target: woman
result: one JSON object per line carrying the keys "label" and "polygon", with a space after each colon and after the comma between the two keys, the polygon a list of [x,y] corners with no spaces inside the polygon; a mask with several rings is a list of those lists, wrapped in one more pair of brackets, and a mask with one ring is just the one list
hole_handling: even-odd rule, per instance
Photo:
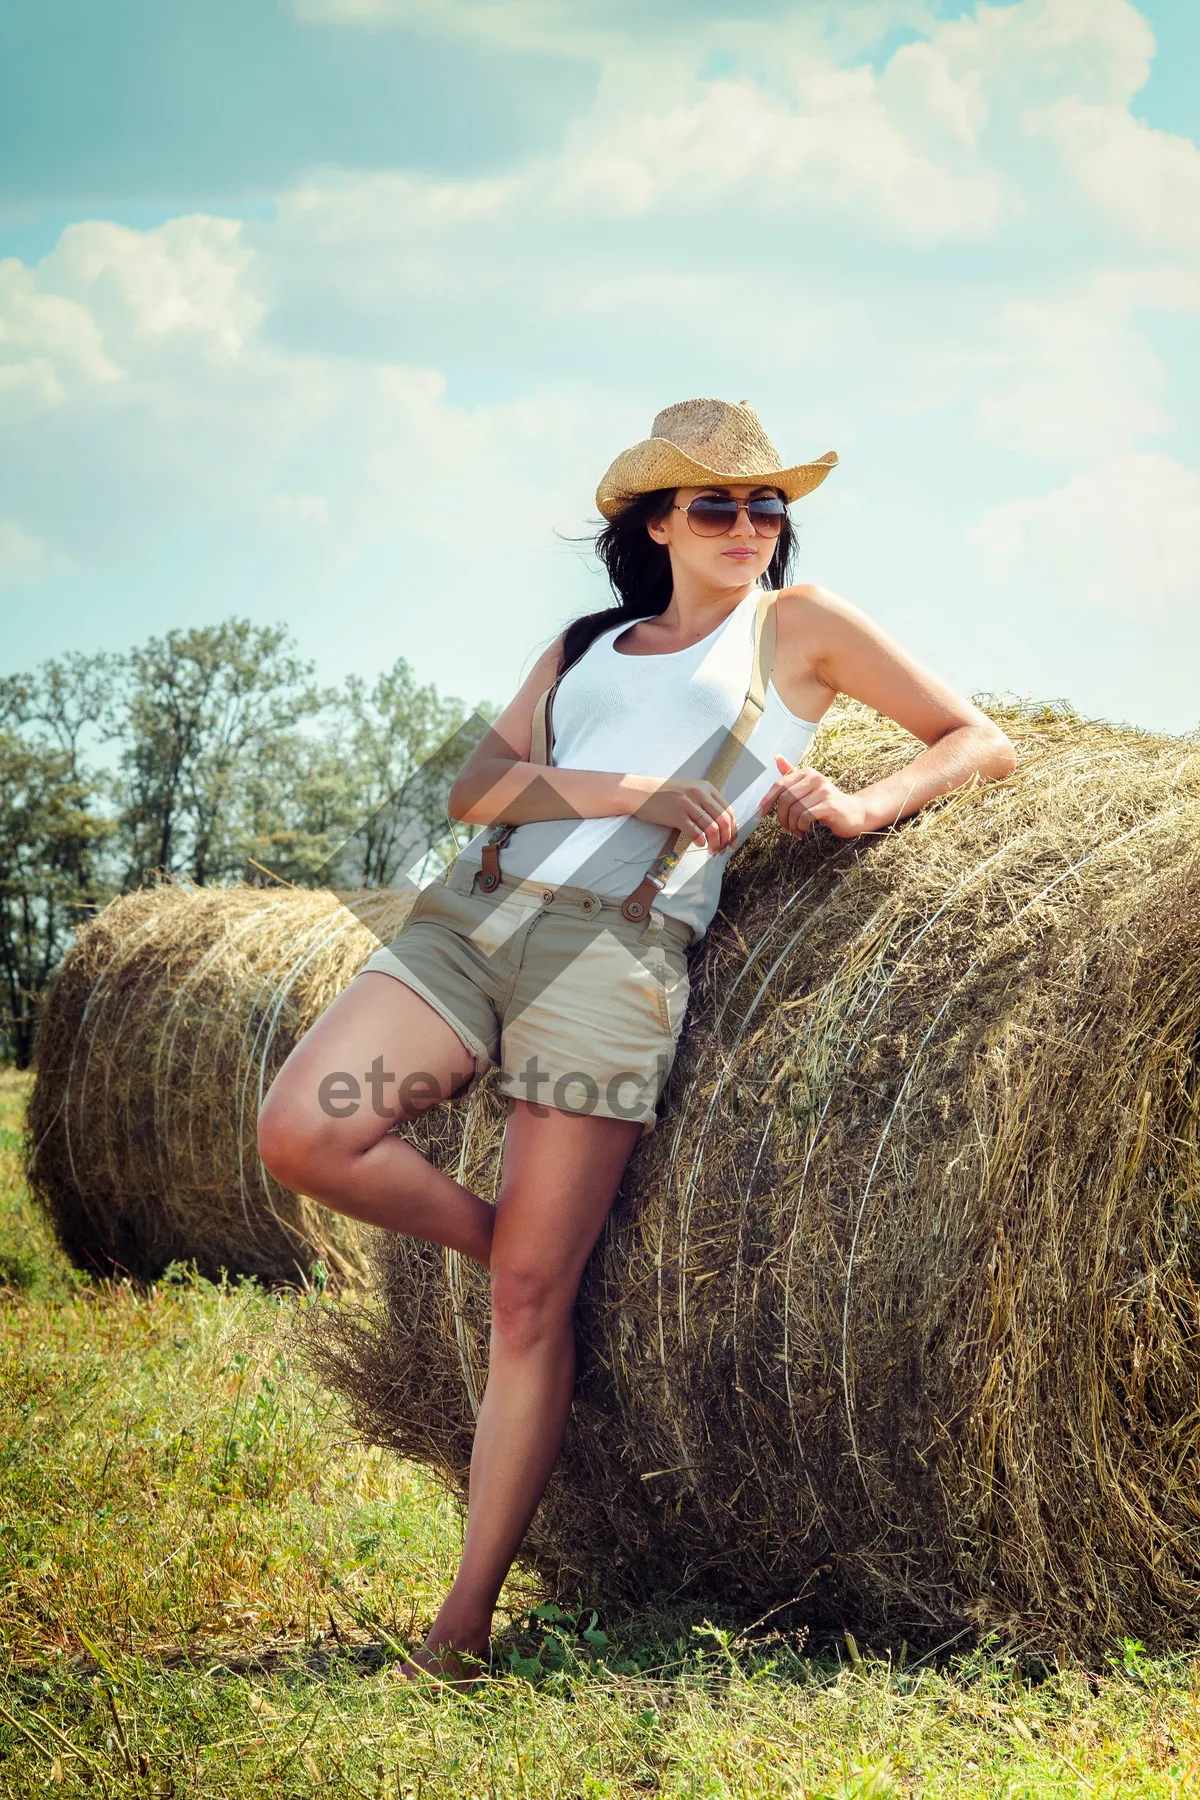
{"label": "woman", "polygon": [[[837,456],[784,468],[749,405],[694,399],[659,413],[649,438],[616,458],[596,496],[607,522],[596,543],[621,604],[575,622],[546,651],[453,783],[449,804],[455,818],[496,828],[473,838],[441,884],[424,889],[399,938],[376,953],[292,1052],[266,1098],[259,1125],[261,1159],[278,1180],[360,1220],[450,1246],[491,1270],[492,1322],[489,1375],[476,1426],[462,1564],[430,1632],[406,1669],[458,1678],[487,1648],[495,1602],[560,1449],[574,1381],[573,1307],[579,1282],[639,1135],[654,1128],[656,1102],[672,1063],[689,991],[685,952],[712,919],[728,854],[769,810],[795,835],[819,822],[841,839],[883,828],[972,777],[1005,777],[1016,765],[1011,743],[987,717],[914,662],[863,613],[819,586],[786,586],[792,540],[786,505],[816,487]],[[390,1127],[464,1091],[495,1061],[509,1106],[497,1205],[493,1207],[426,1160]],[[851,794],[801,762],[803,750],[837,693],[853,696],[895,720],[929,746],[902,771]],[[776,637],[770,684],[751,705],[752,668],[761,669],[773,609]],[[721,749],[738,753],[724,791],[707,775]],[[548,761],[538,700],[553,687]],[[355,1104],[356,1080],[362,1070],[372,1105]]]}

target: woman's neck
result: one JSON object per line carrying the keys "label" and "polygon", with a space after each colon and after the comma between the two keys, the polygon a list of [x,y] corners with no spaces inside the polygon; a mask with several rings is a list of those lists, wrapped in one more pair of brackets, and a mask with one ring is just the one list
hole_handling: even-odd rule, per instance
{"label": "woman's neck", "polygon": [[681,647],[707,636],[723,622],[758,584],[757,578],[734,588],[705,583],[680,572],[675,581],[671,599],[663,613],[648,621],[665,639],[678,640]]}

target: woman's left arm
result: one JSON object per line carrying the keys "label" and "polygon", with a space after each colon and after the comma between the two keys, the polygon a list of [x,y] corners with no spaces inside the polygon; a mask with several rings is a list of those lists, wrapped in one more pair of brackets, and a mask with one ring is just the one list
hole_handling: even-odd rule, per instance
{"label": "woman's left arm", "polygon": [[1009,739],[986,715],[906,654],[901,645],[860,609],[825,588],[806,586],[787,590],[779,598],[779,678],[804,675],[868,705],[922,740],[929,747],[901,770],[854,793],[845,793],[820,772],[776,758],[781,776],[760,804],[764,814],[774,808],[782,826],[795,834],[806,832],[817,818],[840,838],[882,829],[919,810],[930,798],[959,786],[976,774],[988,780],[1012,774],[1018,758]]}

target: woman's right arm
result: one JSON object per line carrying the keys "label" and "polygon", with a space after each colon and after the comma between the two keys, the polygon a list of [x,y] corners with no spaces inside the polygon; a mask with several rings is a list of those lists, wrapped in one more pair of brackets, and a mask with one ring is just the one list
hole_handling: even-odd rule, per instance
{"label": "woman's right arm", "polygon": [[688,827],[696,843],[705,842],[717,854],[734,841],[737,828],[733,813],[713,784],[700,780],[664,780],[654,776],[540,766],[530,763],[534,711],[539,697],[555,681],[562,653],[561,636],[540,656],[524,683],[459,770],[448,796],[448,810],[453,818],[475,825],[518,824],[540,820],[628,815],[673,828]]}

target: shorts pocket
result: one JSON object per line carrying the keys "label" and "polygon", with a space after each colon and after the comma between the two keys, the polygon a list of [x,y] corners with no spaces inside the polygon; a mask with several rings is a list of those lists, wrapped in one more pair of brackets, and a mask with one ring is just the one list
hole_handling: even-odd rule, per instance
{"label": "shorts pocket", "polygon": [[659,1014],[664,1030],[673,1041],[677,1041],[682,1026],[690,996],[690,982],[686,959],[681,952],[660,943],[655,961],[655,979]]}
{"label": "shorts pocket", "polygon": [[399,935],[418,921],[435,920],[453,927],[461,933],[469,932],[478,921],[480,906],[473,896],[465,896],[447,888],[438,880],[420,889]]}
{"label": "shorts pocket", "polygon": [[410,923],[423,914],[427,915],[433,908],[433,896],[431,886],[425,886],[418,891],[405,923]]}

